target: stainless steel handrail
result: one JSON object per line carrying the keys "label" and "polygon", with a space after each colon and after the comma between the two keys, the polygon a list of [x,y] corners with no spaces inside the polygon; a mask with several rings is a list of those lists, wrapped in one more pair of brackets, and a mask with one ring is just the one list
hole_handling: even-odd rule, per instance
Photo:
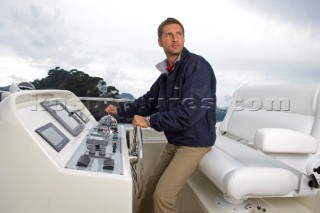
{"label": "stainless steel handrail", "polygon": [[128,99],[119,99],[115,98],[99,97],[77,97],[81,100],[86,101],[103,101],[108,102],[106,101],[119,102],[132,102],[132,100]]}

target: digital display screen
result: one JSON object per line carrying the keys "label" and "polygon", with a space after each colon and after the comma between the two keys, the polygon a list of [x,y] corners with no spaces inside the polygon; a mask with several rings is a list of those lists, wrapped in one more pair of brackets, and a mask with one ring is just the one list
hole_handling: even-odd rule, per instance
{"label": "digital display screen", "polygon": [[42,134],[52,142],[54,146],[58,146],[63,140],[63,137],[56,131],[51,127],[49,128],[48,128],[43,131],[42,130]]}
{"label": "digital display screen", "polygon": [[74,129],[75,128],[79,125],[79,121],[75,120],[76,119],[72,116],[72,112],[71,114],[64,108],[59,104],[60,105],[51,105],[50,108],[63,120],[70,126],[70,128]]}
{"label": "digital display screen", "polygon": [[40,103],[48,113],[50,113],[64,128],[74,136],[75,136],[79,135],[84,128],[85,126],[75,114],[72,110],[70,110],[59,100],[52,100],[50,101],[45,101]]}
{"label": "digital display screen", "polygon": [[49,123],[35,130],[40,136],[44,139],[57,151],[61,151],[64,146],[69,142],[69,139],[55,126],[51,123]]}

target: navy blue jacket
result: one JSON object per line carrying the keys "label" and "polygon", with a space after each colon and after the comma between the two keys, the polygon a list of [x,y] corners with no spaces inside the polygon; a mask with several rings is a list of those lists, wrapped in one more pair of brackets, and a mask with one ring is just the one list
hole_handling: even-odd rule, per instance
{"label": "navy blue jacket", "polygon": [[215,132],[216,84],[216,79],[211,65],[202,57],[189,52],[185,47],[180,56],[180,60],[176,62],[174,70],[169,73],[162,73],[154,83],[146,94],[131,103],[121,104],[118,110],[118,115],[126,117],[133,117],[133,115],[150,116],[150,126],[158,131],[164,131],[169,143],[179,145],[198,147],[205,147],[213,145],[216,137]]}

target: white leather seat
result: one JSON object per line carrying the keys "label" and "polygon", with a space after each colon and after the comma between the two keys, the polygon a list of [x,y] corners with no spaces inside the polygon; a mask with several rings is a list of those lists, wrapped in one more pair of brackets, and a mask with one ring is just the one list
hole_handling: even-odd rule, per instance
{"label": "white leather seat", "polygon": [[218,188],[233,198],[238,199],[249,197],[277,195],[285,195],[298,189],[299,185],[299,173],[285,164],[261,152],[222,136],[217,141],[215,148],[203,158],[199,166],[200,170],[213,181]]}
{"label": "white leather seat", "polygon": [[[227,114],[219,129],[215,146],[210,152],[205,155],[199,164],[199,168],[224,194],[233,199],[244,199],[252,197],[268,197],[283,196],[287,197],[313,195],[317,193],[318,189],[308,186],[309,182],[312,181],[311,174],[320,179],[320,175],[313,171],[314,167],[320,166],[319,137],[320,94],[319,94],[320,86],[308,86],[285,85],[281,86],[262,86],[242,88],[236,91],[233,97],[234,102],[229,106]],[[242,143],[238,142],[235,138],[241,139]]]}

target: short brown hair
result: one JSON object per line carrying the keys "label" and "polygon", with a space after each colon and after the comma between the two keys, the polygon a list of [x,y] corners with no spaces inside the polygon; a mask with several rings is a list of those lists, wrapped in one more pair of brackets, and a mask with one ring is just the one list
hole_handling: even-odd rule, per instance
{"label": "short brown hair", "polygon": [[172,23],[180,25],[181,29],[182,27],[182,32],[184,36],[184,28],[183,26],[177,19],[169,17],[170,18],[168,18],[161,23],[158,28],[158,38],[160,39],[163,33],[163,28],[164,26],[170,24],[174,24]]}

